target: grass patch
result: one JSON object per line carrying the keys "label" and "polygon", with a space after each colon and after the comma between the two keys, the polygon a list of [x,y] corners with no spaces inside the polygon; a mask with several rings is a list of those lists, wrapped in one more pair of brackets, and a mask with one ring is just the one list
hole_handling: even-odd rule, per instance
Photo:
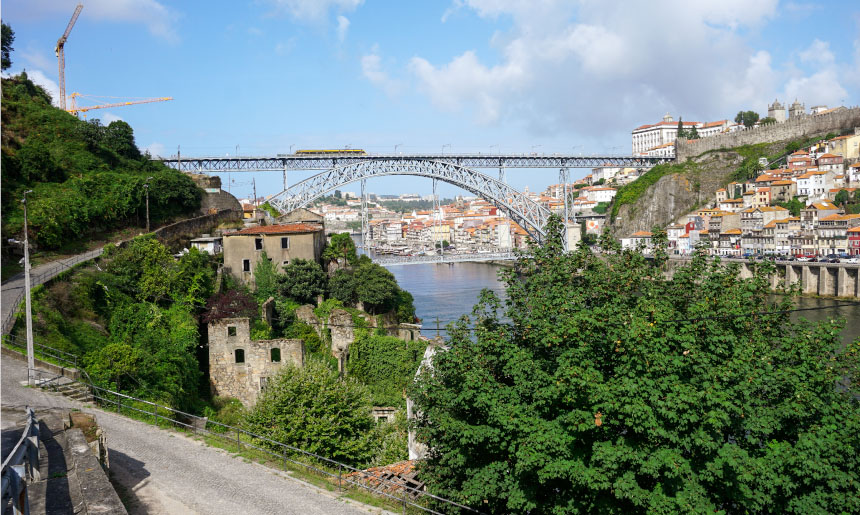
{"label": "grass patch", "polygon": [[695,171],[697,167],[696,163],[689,161],[681,163],[664,163],[655,166],[634,181],[622,186],[618,191],[612,204],[611,219],[615,219],[621,206],[635,203],[645,191],[663,177],[667,175],[685,173]]}

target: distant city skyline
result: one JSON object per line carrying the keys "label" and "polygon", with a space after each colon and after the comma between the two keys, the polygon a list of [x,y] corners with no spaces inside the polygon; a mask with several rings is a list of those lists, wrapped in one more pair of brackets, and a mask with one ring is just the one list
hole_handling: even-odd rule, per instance
{"label": "distant city skyline", "polygon": [[[105,123],[121,118],[133,125],[138,145],[156,155],[220,155],[277,154],[301,148],[362,148],[371,152],[535,152],[630,153],[630,132],[637,126],[659,121],[665,113],[686,120],[720,120],[749,109],[763,114],[774,98],[788,104],[796,98],[808,105],[860,105],[860,5],[848,0],[828,2],[826,8],[799,1],[643,2],[598,2],[594,0],[530,2],[459,0],[436,2],[364,2],[360,0],[256,0],[248,3],[150,0],[89,0],[66,44],[66,91],[123,98],[172,96],[173,101],[87,113]],[[57,0],[8,0],[2,4],[2,19],[16,31],[11,74],[24,70],[56,96],[57,63],[53,50],[77,3]],[[512,186],[538,191],[557,181],[557,171],[510,169],[506,174]],[[405,177],[372,180],[367,187],[377,193],[430,192],[430,180]],[[258,194],[279,191],[280,173],[231,175],[240,196],[251,194],[251,178],[257,179]],[[461,190],[442,184],[439,194],[452,197]],[[290,172],[290,184],[308,176],[305,172]],[[572,172],[574,180],[589,172],[581,168]]]}

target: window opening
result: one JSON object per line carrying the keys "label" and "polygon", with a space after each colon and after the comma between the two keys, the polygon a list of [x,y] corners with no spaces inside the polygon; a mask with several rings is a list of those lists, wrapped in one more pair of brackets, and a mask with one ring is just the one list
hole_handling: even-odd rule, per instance
{"label": "window opening", "polygon": [[242,349],[236,349],[235,352],[235,363],[244,363],[245,361],[244,350]]}
{"label": "window opening", "polygon": [[272,362],[280,362],[281,360],[281,352],[279,348],[272,348],[270,353]]}

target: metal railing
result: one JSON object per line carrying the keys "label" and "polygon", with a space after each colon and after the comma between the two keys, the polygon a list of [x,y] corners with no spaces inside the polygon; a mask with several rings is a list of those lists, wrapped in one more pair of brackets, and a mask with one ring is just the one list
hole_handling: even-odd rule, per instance
{"label": "metal railing", "polygon": [[[78,370],[78,363],[79,357],[75,354],[53,347],[41,344],[33,341],[34,351],[57,361],[62,365],[67,365]],[[7,335],[3,337],[3,341],[9,345],[23,350],[23,354],[26,354],[26,343],[22,338],[12,335]]]}
{"label": "metal railing", "polygon": [[27,424],[19,440],[2,465],[2,508],[5,512],[6,507],[11,501],[13,513],[26,515],[30,514],[27,483],[40,480],[39,463],[39,423],[32,408],[27,407]]}
{"label": "metal railing", "polygon": [[[31,288],[42,284],[64,272],[72,269],[76,266],[84,262],[94,259],[102,254],[103,249],[99,248],[73,257],[51,263],[50,267],[39,269],[39,273],[33,273],[33,269],[31,269]],[[5,317],[2,322],[2,333],[7,334],[11,329],[16,315],[24,296],[24,287],[22,287],[11,303],[13,307]]]}
{"label": "metal railing", "polygon": [[[419,503],[418,501],[473,513],[482,513],[474,509],[451,500],[434,495],[419,488],[395,482],[340,462],[269,438],[243,429],[125,394],[96,385],[81,367],[82,380],[69,378],[65,385],[75,383],[85,387],[96,405],[111,407],[121,414],[126,410],[138,413],[152,419],[153,424],[170,423],[193,432],[204,433],[236,446],[240,452],[243,448],[255,450],[276,458],[286,472],[289,463],[331,480],[337,479],[337,485],[342,488],[346,485],[351,485],[389,499],[403,507],[404,513],[408,506],[430,513],[441,515],[445,513]],[[60,376],[37,371],[37,384],[43,387],[58,387],[63,385],[59,383]],[[403,495],[395,494],[400,489]],[[44,348],[49,346],[39,345]]]}

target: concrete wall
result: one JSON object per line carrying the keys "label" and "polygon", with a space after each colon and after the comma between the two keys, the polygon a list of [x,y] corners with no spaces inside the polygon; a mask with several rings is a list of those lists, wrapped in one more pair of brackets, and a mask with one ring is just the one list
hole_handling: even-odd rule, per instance
{"label": "concrete wall", "polygon": [[[250,319],[245,318],[227,318],[211,322],[208,326],[209,364],[210,387],[213,395],[233,397],[239,399],[247,408],[254,405],[265,381],[275,376],[285,364],[291,363],[302,368],[304,362],[304,344],[302,340],[294,339],[250,340]],[[280,362],[272,362],[271,349],[280,349]],[[244,352],[244,363],[236,363],[236,349]]]}
{"label": "concrete wall", "polygon": [[[860,268],[856,264],[803,262],[776,262],[777,273],[770,277],[771,288],[775,290],[782,288],[783,283],[789,286],[799,284],[801,292],[805,294],[828,296],[834,296],[860,299]],[[670,259],[668,265],[666,276],[671,277],[675,270],[690,261],[687,259]],[[752,266],[744,261],[740,266],[739,276],[743,279],[751,278],[753,274]]]}
{"label": "concrete wall", "polygon": [[[248,285],[253,285],[253,271],[264,250],[267,255],[280,270],[283,263],[297,258],[315,261],[320,259],[325,242],[324,230],[320,230],[310,233],[262,234],[247,234],[235,235],[225,234],[223,239],[224,249],[224,267],[234,278]],[[281,249],[281,237],[290,237],[289,249]],[[263,245],[261,250],[256,250],[254,241],[258,238],[262,239]],[[243,262],[247,258],[250,263],[250,271],[244,271]]]}
{"label": "concrete wall", "polygon": [[792,118],[785,122],[743,131],[704,138],[688,142],[682,141],[676,141],[676,155],[678,161],[683,161],[707,151],[725,148],[732,148],[744,145],[799,139],[808,136],[846,129],[860,126],[860,108],[857,107],[820,115],[808,115],[796,118]]}

